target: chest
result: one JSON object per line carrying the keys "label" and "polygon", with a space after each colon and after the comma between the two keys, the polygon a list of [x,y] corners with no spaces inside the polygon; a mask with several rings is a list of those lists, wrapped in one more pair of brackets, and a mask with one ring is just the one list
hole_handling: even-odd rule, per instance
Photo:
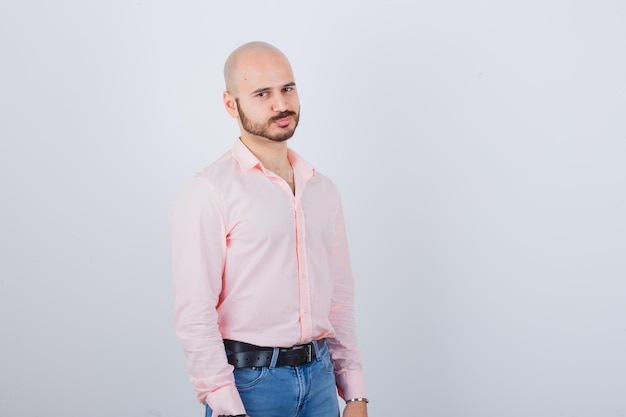
{"label": "chest", "polygon": [[271,244],[275,242],[284,242],[295,243],[296,239],[312,240],[317,244],[330,244],[335,234],[336,213],[338,208],[336,199],[322,186],[314,181],[301,185],[296,195],[281,178],[270,179],[265,177],[254,180],[230,184],[223,196],[224,210],[227,238],[230,242],[241,242],[263,244]]}

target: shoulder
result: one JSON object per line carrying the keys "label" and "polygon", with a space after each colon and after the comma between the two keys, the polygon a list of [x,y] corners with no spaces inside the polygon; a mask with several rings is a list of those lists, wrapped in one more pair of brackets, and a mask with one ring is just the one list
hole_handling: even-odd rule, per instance
{"label": "shoulder", "polygon": [[197,173],[192,177],[192,181],[197,180],[216,185],[221,183],[228,178],[234,176],[237,170],[237,161],[233,156],[232,151],[228,151],[215,161]]}
{"label": "shoulder", "polygon": [[227,179],[232,178],[236,163],[232,157],[231,152],[226,152],[223,156],[198,172],[189,179],[178,196],[173,205],[173,209],[192,206],[204,206],[208,204],[214,203],[219,199],[220,189],[228,182]]}
{"label": "shoulder", "polygon": [[319,185],[325,187],[329,191],[334,193],[339,194],[339,189],[335,182],[328,176],[318,170],[315,170],[314,174],[312,179]]}
{"label": "shoulder", "polygon": [[341,196],[339,188],[331,178],[321,172],[316,170],[312,176],[306,183],[303,196],[308,202],[315,201],[317,206],[323,203],[323,205],[330,208],[333,207],[337,208],[341,207]]}
{"label": "shoulder", "polygon": [[291,149],[290,150],[290,159],[302,177],[306,178],[307,183],[315,186],[324,188],[328,191],[338,193],[337,187],[331,179],[323,173],[315,168],[307,160]]}

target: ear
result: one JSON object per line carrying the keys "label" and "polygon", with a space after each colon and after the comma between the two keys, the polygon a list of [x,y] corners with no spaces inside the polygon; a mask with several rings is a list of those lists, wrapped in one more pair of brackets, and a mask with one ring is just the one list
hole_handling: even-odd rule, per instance
{"label": "ear", "polygon": [[228,91],[224,91],[223,96],[223,101],[226,109],[230,116],[234,118],[238,118],[239,116],[237,109],[237,104],[235,98]]}

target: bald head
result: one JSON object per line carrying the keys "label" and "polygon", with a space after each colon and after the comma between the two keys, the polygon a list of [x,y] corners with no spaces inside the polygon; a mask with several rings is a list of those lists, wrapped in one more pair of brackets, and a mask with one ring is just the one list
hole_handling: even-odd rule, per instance
{"label": "bald head", "polygon": [[287,58],[279,49],[268,43],[262,42],[250,42],[239,47],[232,52],[227,59],[224,66],[224,75],[226,90],[235,96],[239,95],[239,89],[242,83],[248,79],[254,72],[267,69],[273,66],[286,66],[291,72],[291,67]]}
{"label": "bald head", "polygon": [[241,46],[231,53],[225,64],[224,71],[226,90],[223,94],[223,103],[230,116],[238,120],[241,133],[241,139],[244,143],[257,140],[264,141],[282,142],[290,138],[298,125],[300,108],[298,94],[292,69],[286,56],[274,46],[261,42],[251,42]]}

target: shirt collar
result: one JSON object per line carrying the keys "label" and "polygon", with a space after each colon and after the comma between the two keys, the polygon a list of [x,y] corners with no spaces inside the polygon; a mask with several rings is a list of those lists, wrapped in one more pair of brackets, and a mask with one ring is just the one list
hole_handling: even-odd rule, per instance
{"label": "shirt collar", "polygon": [[242,170],[246,171],[256,166],[262,167],[261,162],[256,157],[243,143],[240,139],[237,139],[233,147],[232,152],[234,157],[238,162]]}
{"label": "shirt collar", "polygon": [[293,168],[302,178],[305,181],[312,177],[315,173],[315,169],[304,159],[298,155],[294,150],[288,149],[288,157],[291,163]]}
{"label": "shirt collar", "polygon": [[[240,139],[237,139],[233,147],[232,152],[233,156],[238,162],[241,168],[246,171],[258,166],[260,169],[264,169],[261,163],[258,159],[243,143]],[[307,180],[315,174],[315,169],[305,160],[294,151],[288,148],[288,157],[295,171],[305,180]]]}

